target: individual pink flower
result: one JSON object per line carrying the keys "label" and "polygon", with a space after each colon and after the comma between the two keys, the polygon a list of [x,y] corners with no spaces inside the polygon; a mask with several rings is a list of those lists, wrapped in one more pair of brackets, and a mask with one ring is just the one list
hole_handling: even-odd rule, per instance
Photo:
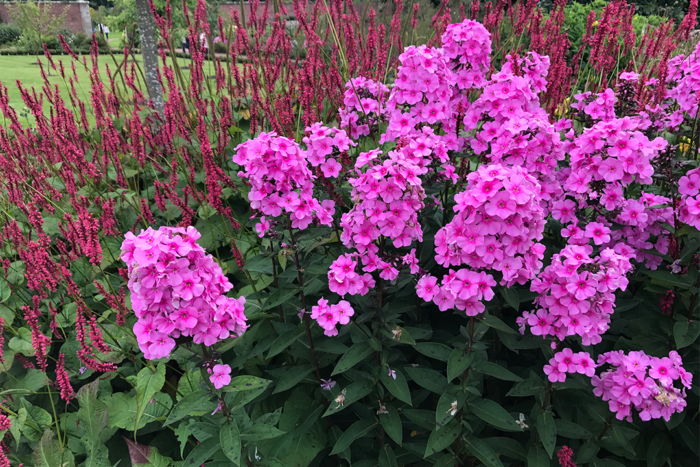
{"label": "individual pink flower", "polygon": [[210,380],[216,389],[220,389],[230,384],[231,380],[231,366],[224,364],[218,364],[213,367],[213,371],[210,376]]}

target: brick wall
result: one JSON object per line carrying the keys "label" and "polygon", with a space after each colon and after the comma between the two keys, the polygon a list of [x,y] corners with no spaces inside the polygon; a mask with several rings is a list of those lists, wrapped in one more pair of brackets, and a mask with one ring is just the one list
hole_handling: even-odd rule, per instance
{"label": "brick wall", "polygon": [[[42,10],[49,8],[52,15],[59,16],[65,11],[65,28],[73,33],[84,32],[87,34],[92,34],[92,28],[89,10],[89,3],[85,1],[80,1],[76,2],[36,2]],[[10,10],[15,7],[13,2],[0,2],[0,18],[4,24],[12,22]]]}

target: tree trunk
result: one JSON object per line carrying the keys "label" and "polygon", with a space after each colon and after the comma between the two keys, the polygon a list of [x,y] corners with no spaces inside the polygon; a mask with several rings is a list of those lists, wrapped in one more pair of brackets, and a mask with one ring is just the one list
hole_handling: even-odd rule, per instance
{"label": "tree trunk", "polygon": [[158,54],[156,38],[155,22],[150,11],[147,0],[135,0],[135,4],[137,16],[137,20],[140,33],[140,42],[143,61],[143,66],[146,84],[149,96],[153,102],[157,111],[162,115],[164,111],[164,102],[162,89],[157,77],[158,59]]}

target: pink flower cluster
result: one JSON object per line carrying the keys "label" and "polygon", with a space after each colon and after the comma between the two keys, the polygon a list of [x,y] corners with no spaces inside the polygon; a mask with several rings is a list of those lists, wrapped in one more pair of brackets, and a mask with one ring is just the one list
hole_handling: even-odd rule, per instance
{"label": "pink flower cluster", "polygon": [[496,281],[491,275],[484,272],[476,272],[464,268],[457,271],[450,269],[448,274],[443,276],[440,286],[436,277],[427,274],[421,277],[416,286],[417,296],[428,302],[432,301],[437,305],[440,311],[444,311],[455,308],[464,312],[468,316],[476,316],[484,311],[485,307],[481,300],[490,301],[495,295],[492,289],[496,285]]}
{"label": "pink flower cluster", "polygon": [[567,336],[579,335],[584,346],[594,345],[602,341],[601,336],[609,328],[610,316],[613,312],[615,304],[615,290],[626,290],[628,281],[625,275],[631,268],[629,257],[618,253],[609,248],[601,251],[598,257],[592,258],[593,247],[587,245],[569,245],[559,253],[553,256],[551,264],[536,278],[532,281],[531,290],[540,294],[534,301],[539,308],[534,312],[525,312],[517,321],[522,334],[528,325],[532,333],[544,337],[551,335],[562,341]]}
{"label": "pink flower cluster", "polygon": [[595,122],[601,121],[605,122],[613,120],[616,116],[615,111],[615,105],[618,100],[613,89],[607,88],[604,92],[593,94],[590,92],[575,94],[574,99],[578,100],[570,106],[588,116]]}
{"label": "pink flower cluster", "polygon": [[444,57],[450,61],[450,67],[455,76],[454,80],[456,88],[460,90],[477,89],[483,87],[486,81],[486,76],[490,66],[490,54],[492,50],[492,45],[489,32],[481,23],[467,19],[459,23],[448,25],[442,36]]}
{"label": "pink flower cluster", "polygon": [[[249,196],[251,208],[260,210],[264,215],[276,217],[285,213],[289,215],[293,228],[304,229],[315,219],[323,225],[330,225],[335,208],[332,200],[319,201],[313,197],[313,175],[309,167],[306,153],[293,141],[284,137],[278,137],[275,132],[267,133],[262,132],[257,137],[238,145],[232,161],[244,168],[237,176],[249,181],[251,185]],[[265,228],[259,233],[264,234]]]}
{"label": "pink flower cluster", "polygon": [[679,106],[681,111],[685,112],[692,118],[696,118],[698,107],[698,96],[700,96],[700,44],[698,44],[693,52],[687,58],[682,54],[674,57],[668,61],[668,80],[677,84],[667,91],[667,97],[675,99]]}
{"label": "pink flower cluster", "polygon": [[191,337],[195,343],[210,346],[231,336],[240,336],[247,328],[244,310],[245,298],[233,299],[224,295],[232,286],[214,259],[196,242],[202,235],[193,227],[184,228],[162,227],[156,231],[150,228],[136,236],[128,232],[122,245],[122,260],[127,263],[129,278],[128,286],[131,293],[132,308],[138,319],[134,329],[139,346],[147,359],[152,360],[168,356],[176,344],[174,339],[182,336]]}
{"label": "pink flower cluster", "polygon": [[354,310],[348,301],[342,300],[337,304],[332,305],[328,305],[328,301],[322,297],[319,301],[317,305],[312,307],[311,318],[317,321],[320,326],[324,329],[324,334],[329,337],[338,335],[337,324],[344,325],[348,324],[351,318],[354,314]]}
{"label": "pink flower cluster", "polygon": [[605,188],[611,185],[615,187],[624,187],[635,181],[641,184],[652,184],[651,175],[655,172],[651,162],[669,144],[661,136],[650,141],[642,131],[645,123],[636,118],[625,117],[597,123],[575,138],[569,149],[571,170],[564,184],[564,189],[577,194],[587,194],[593,199],[602,195]]}
{"label": "pink flower cluster", "polygon": [[700,169],[692,169],[679,179],[678,186],[678,190],[681,195],[681,202],[679,210],[679,219],[680,221],[696,228],[700,230],[700,195]]}
{"label": "pink flower cluster", "polygon": [[[682,359],[676,351],[671,351],[668,357],[660,358],[648,356],[642,351],[625,353],[621,351],[613,351],[598,356],[598,367],[607,364],[612,367],[592,379],[595,395],[608,402],[610,410],[615,413],[617,419],[632,422],[632,407],[636,410],[643,421],[662,418],[668,422],[674,413],[681,412],[687,404],[685,400],[685,388],[690,389],[693,376],[682,367]],[[679,379],[684,389],[675,388],[673,383]]]}
{"label": "pink flower cluster", "polygon": [[439,230],[435,237],[436,262],[446,267],[467,264],[472,270],[489,269],[498,271],[502,274],[501,285],[510,286],[516,282],[522,284],[531,279],[541,268],[545,246],[535,242],[543,238],[544,214],[541,197],[541,187],[537,180],[521,167],[505,167],[499,164],[481,166],[467,176],[468,186],[464,191],[455,195],[455,217],[444,227]]}
{"label": "pink flower cluster", "polygon": [[211,374],[209,378],[212,383],[216,389],[220,389],[226,385],[230,384],[231,380],[231,367],[228,365],[222,364],[214,365],[213,369],[209,371]]}
{"label": "pink flower cluster", "polygon": [[338,156],[356,144],[348,138],[347,133],[343,130],[327,127],[320,123],[316,123],[305,129],[308,135],[303,138],[303,142],[307,145],[306,155],[308,160],[313,167],[320,166],[324,176],[327,178],[337,178],[342,168],[342,164],[337,160]]}
{"label": "pink flower cluster", "polygon": [[547,113],[541,108],[537,93],[544,89],[546,82],[543,77],[547,74],[549,61],[533,52],[525,58],[518,61],[527,73],[523,76],[516,75],[513,71],[513,63],[510,56],[500,72],[492,75],[483,92],[464,115],[464,129],[474,133],[468,139],[473,150],[478,154],[484,154],[491,163],[521,166],[532,174],[537,174],[543,184],[545,199],[557,197],[561,191],[557,182],[552,176],[557,168],[558,161],[563,160],[565,147],[556,128],[549,122]]}
{"label": "pink flower cluster", "polygon": [[404,51],[399,57],[400,64],[392,92],[388,104],[392,110],[388,127],[379,142],[392,141],[400,137],[408,135],[420,124],[432,125],[440,122],[446,131],[454,130],[455,123],[452,118],[452,110],[450,105],[454,75],[448,66],[443,50],[420,45],[406,47]]}
{"label": "pink flower cluster", "polygon": [[342,215],[341,222],[343,229],[341,240],[347,247],[356,249],[361,252],[369,251],[369,258],[380,249],[375,242],[382,236],[393,241],[395,247],[409,246],[413,240],[422,240],[422,230],[416,215],[424,206],[425,194],[419,177],[425,170],[403,158],[400,152],[392,151],[385,157],[381,157],[381,151],[377,149],[360,155],[355,163],[358,171],[366,166],[365,172],[347,180],[352,187],[353,208]]}
{"label": "pink flower cluster", "polygon": [[[358,270],[358,259],[361,255],[358,253],[345,253],[337,258],[331,265],[328,273],[329,287],[330,291],[338,294],[344,297],[346,294],[355,295],[359,294],[364,295],[375,286],[375,282],[370,272],[378,269],[378,264],[384,262],[379,259],[375,253],[370,253],[361,257],[365,263],[366,272],[362,275]],[[392,267],[389,263],[387,268]]]}
{"label": "pink flower cluster", "polygon": [[587,352],[582,352],[574,353],[570,348],[566,348],[561,351],[556,353],[552,359],[550,359],[548,365],[545,365],[543,369],[550,382],[565,382],[567,373],[577,373],[592,377],[595,375],[596,364]]}
{"label": "pink flower cluster", "polygon": [[390,92],[388,87],[381,83],[360,76],[352,79],[345,84],[344,105],[339,111],[340,119],[340,127],[348,130],[353,140],[370,134],[370,127],[377,129],[380,121],[386,121],[393,110],[393,104],[388,103]]}

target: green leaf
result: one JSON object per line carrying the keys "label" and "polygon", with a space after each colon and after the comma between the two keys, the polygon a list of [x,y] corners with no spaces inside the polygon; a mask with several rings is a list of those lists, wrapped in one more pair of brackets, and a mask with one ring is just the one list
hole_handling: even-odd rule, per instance
{"label": "green leaf", "polygon": [[334,455],[344,451],[357,439],[363,437],[377,425],[377,422],[373,420],[361,420],[354,423],[339,437],[332,450],[330,455]]}
{"label": "green leaf", "polygon": [[104,430],[107,426],[109,417],[107,407],[105,403],[97,399],[100,380],[97,379],[92,382],[80,388],[76,396],[80,405],[77,416],[81,423],[81,427],[85,430],[85,434],[81,439],[87,454],[87,458],[83,466],[88,467],[109,464],[107,447],[103,444],[110,433]]}
{"label": "green leaf", "polygon": [[700,440],[699,438],[700,428],[697,423],[687,419],[675,428],[676,432],[685,443],[695,456],[700,456]]}
{"label": "green leaf", "polygon": [[240,434],[241,440],[251,441],[255,441],[276,438],[286,433],[277,428],[267,424],[258,424],[256,423],[245,429]]}
{"label": "green leaf", "polygon": [[537,424],[537,429],[544,447],[551,460],[555,447],[557,434],[556,427],[552,415],[546,412],[542,412],[538,415]]}
{"label": "green leaf", "polygon": [[472,413],[487,423],[497,428],[507,431],[522,431],[522,430],[513,417],[499,404],[489,399],[478,399],[469,402],[468,405]]}
{"label": "green leaf", "polygon": [[531,446],[528,452],[527,461],[527,467],[550,467],[550,459],[545,451],[542,447],[538,446]]}
{"label": "green leaf", "polygon": [[389,392],[398,399],[412,406],[411,394],[406,380],[400,369],[395,369],[396,380],[388,375],[388,371],[384,371],[384,367],[380,371],[380,379]]}
{"label": "green leaf", "polygon": [[31,331],[24,327],[20,327],[17,331],[19,335],[11,338],[8,344],[9,348],[23,354],[25,356],[29,357],[34,356],[34,349],[32,345]]}
{"label": "green leaf", "polygon": [[592,467],[626,467],[621,463],[613,459],[608,458],[602,459],[594,458],[591,463]]}
{"label": "green leaf", "polygon": [[162,363],[158,363],[155,373],[149,368],[143,368],[136,377],[137,407],[137,411],[134,426],[134,433],[138,430],[139,424],[146,407],[157,392],[161,390],[165,382],[165,365]]}
{"label": "green leaf", "polygon": [[536,377],[530,377],[530,378],[520,382],[513,386],[505,396],[512,397],[524,397],[529,396],[536,395],[545,390],[544,383]]}
{"label": "green leaf", "polygon": [[526,453],[521,443],[511,438],[499,437],[485,438],[483,441],[491,447],[497,455],[503,455],[521,461],[526,461],[527,457]]}
{"label": "green leaf", "polygon": [[673,449],[671,441],[665,434],[659,433],[650,441],[647,451],[647,467],[660,467],[665,464],[673,452]]}
{"label": "green leaf", "polygon": [[422,367],[418,367],[406,366],[404,369],[411,378],[415,382],[422,387],[440,395],[444,392],[447,382],[442,374],[434,370]]}
{"label": "green leaf", "polygon": [[600,449],[600,447],[595,440],[590,440],[585,443],[577,450],[576,455],[576,464],[583,464],[589,462],[596,456]]}
{"label": "green leaf", "polygon": [[205,390],[200,389],[196,391],[185,395],[172,409],[163,425],[163,428],[180,420],[194,412],[209,409],[209,406],[213,405],[209,399]]}
{"label": "green leaf", "polygon": [[0,303],[7,301],[10,297],[11,293],[11,289],[8,283],[4,278],[0,278]]}
{"label": "green leaf", "polygon": [[20,440],[21,436],[21,430],[23,430],[25,422],[27,418],[28,413],[26,408],[22,407],[18,409],[16,416],[12,415],[8,415],[11,421],[10,431],[14,438],[16,443],[19,445]]}
{"label": "green leaf", "polygon": [[447,366],[447,379],[448,383],[461,374],[466,370],[474,359],[473,354],[468,355],[464,349],[454,349],[450,354]]}
{"label": "green leaf", "polygon": [[331,375],[332,376],[343,373],[373,353],[373,349],[366,343],[359,343],[353,345],[340,359],[336,365]]}
{"label": "green leaf", "polygon": [[443,427],[435,427],[431,433],[427,443],[424,458],[428,457],[445,449],[453,443],[461,433],[461,425],[457,420],[453,419],[448,424]]}
{"label": "green leaf", "polygon": [[233,378],[230,384],[222,389],[226,392],[236,392],[268,388],[267,387],[273,381],[249,375],[241,375]]}
{"label": "green leaf", "polygon": [[689,289],[692,285],[690,281],[688,280],[687,275],[674,274],[669,271],[659,270],[643,270],[642,272],[651,278],[653,283],[669,288],[677,287],[683,290]]}
{"label": "green leaf", "polygon": [[519,382],[524,380],[505,368],[495,363],[486,361],[483,361],[474,368],[477,371],[487,375],[492,376],[498,379],[506,381]]}
{"label": "green leaf", "polygon": [[221,448],[220,439],[217,437],[211,437],[199,443],[189,454],[183,463],[183,467],[199,467],[212,457]]}
{"label": "green leaf", "polygon": [[324,417],[337,413],[345,409],[355,402],[364,397],[372,391],[372,387],[368,387],[367,383],[358,381],[352,383],[345,388],[346,393],[345,394],[343,405],[341,405],[335,401],[331,401],[323,416]]}
{"label": "green leaf", "polygon": [[421,342],[416,344],[414,348],[419,352],[424,355],[428,357],[436,359],[444,362],[448,361],[452,349],[446,345],[434,342]]}
{"label": "green leaf", "polygon": [[379,458],[379,467],[399,467],[394,453],[391,447],[388,444],[380,449]]}
{"label": "green leaf", "polygon": [[232,418],[221,427],[220,438],[221,447],[226,457],[236,465],[240,465],[241,453],[241,439],[238,427],[234,419]]}
{"label": "green leaf", "polygon": [[267,310],[283,304],[293,297],[299,295],[299,289],[295,287],[293,288],[281,288],[272,293],[263,305],[262,310]]}
{"label": "green leaf", "polygon": [[26,422],[23,427],[22,432],[30,441],[39,441],[45,433],[42,430],[46,427],[50,426],[52,419],[51,415],[45,410],[39,407],[34,406],[23,398],[22,397],[21,403],[27,412]]}
{"label": "green leaf", "polygon": [[189,424],[195,420],[191,418],[186,421],[182,421],[174,431],[180,445],[180,457],[182,457],[184,452],[185,447],[189,438],[190,433]]}
{"label": "green leaf", "polygon": [[600,439],[607,448],[613,447],[613,449],[617,447],[622,449],[633,456],[636,454],[630,440],[635,437],[638,433],[620,426],[615,426],[606,432],[606,435]]}
{"label": "green leaf", "polygon": [[486,443],[480,439],[468,436],[463,438],[465,447],[487,467],[503,467],[503,465],[491,447]]}
{"label": "green leaf", "polygon": [[385,407],[388,413],[378,415],[380,422],[386,433],[390,438],[400,446],[402,445],[402,441],[403,429],[401,419],[397,409],[392,404],[386,404]]}
{"label": "green leaf", "polygon": [[558,435],[566,438],[573,439],[588,439],[593,436],[591,432],[578,424],[570,421],[559,419],[555,420],[556,431]]}
{"label": "green leaf", "polygon": [[517,290],[513,287],[507,288],[509,287],[501,287],[500,292],[503,297],[508,305],[518,311],[519,307],[520,301]]}
{"label": "green leaf", "polygon": [[312,364],[304,364],[288,368],[277,384],[273,393],[274,394],[287,390],[295,386],[307,376],[315,370]]}
{"label": "green leaf", "polygon": [[54,438],[54,434],[51,430],[47,428],[36,447],[32,455],[35,467],[74,467],[74,461],[72,453],[68,450],[62,451],[58,440]]}
{"label": "green leaf", "polygon": [[303,336],[304,332],[300,332],[294,329],[292,329],[280,335],[272,344],[267,356],[267,359],[270,359],[283,351],[292,344],[300,337]]}
{"label": "green leaf", "polygon": [[675,323],[673,327],[673,333],[677,348],[680,349],[688,346],[694,343],[700,335],[700,324],[696,321],[691,321],[683,320]]}
{"label": "green leaf", "polygon": [[[136,398],[126,393],[117,392],[104,399],[104,401],[108,408],[109,416],[108,426],[121,428],[131,430],[134,428],[138,410]],[[148,402],[138,425],[138,429],[142,428],[147,424],[162,418],[164,420],[172,405],[172,399],[168,394],[157,392],[153,397],[153,403]]]}
{"label": "green leaf", "polygon": [[482,322],[488,326],[501,331],[511,334],[517,335],[518,333],[500,319],[492,315],[485,315]]}

